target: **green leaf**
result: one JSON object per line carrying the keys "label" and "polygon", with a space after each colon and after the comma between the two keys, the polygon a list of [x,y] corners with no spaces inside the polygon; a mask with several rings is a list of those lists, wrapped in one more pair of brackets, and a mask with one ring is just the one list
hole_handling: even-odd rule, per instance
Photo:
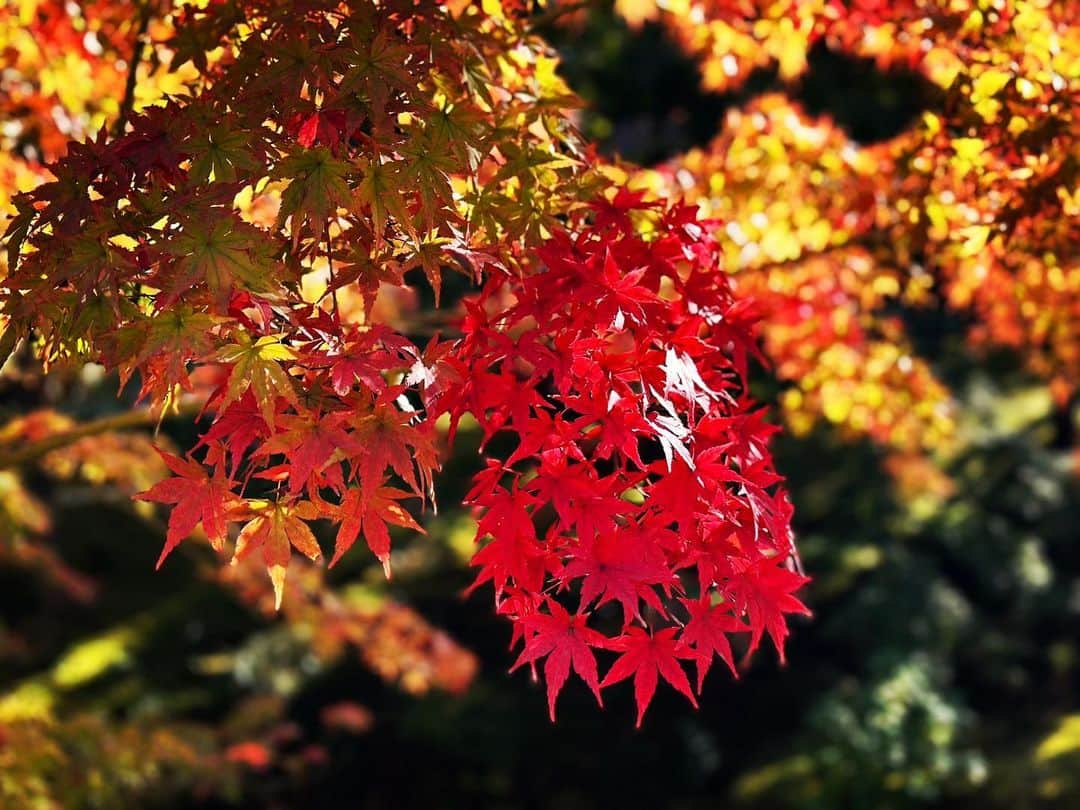
{"label": "green leaf", "polygon": [[377,159],[367,163],[363,178],[356,192],[357,200],[370,208],[372,217],[376,246],[382,243],[388,215],[392,215],[397,222],[406,229],[415,241],[417,236],[404,201],[407,185],[403,181],[401,162],[380,163]]}
{"label": "green leaf", "polygon": [[267,238],[259,229],[228,218],[211,226],[205,222],[190,222],[172,243],[172,251],[181,257],[176,275],[166,291],[174,296],[200,283],[205,283],[219,307],[224,309],[233,290],[239,287],[259,294],[271,291],[275,288],[275,265],[269,252]]}
{"label": "green leaf", "polygon": [[211,180],[223,182],[237,182],[239,172],[254,172],[259,165],[247,147],[253,137],[251,133],[232,131],[222,124],[209,129],[204,140],[188,145],[187,150],[192,154],[192,161],[189,177],[194,183],[203,183]]}
{"label": "green leaf", "polygon": [[322,238],[331,217],[335,216],[338,208],[349,206],[350,191],[347,181],[350,168],[348,164],[338,159],[325,147],[299,150],[287,158],[278,166],[275,176],[292,180],[283,193],[277,224],[278,228],[282,227],[288,217],[292,216],[291,230],[294,247],[299,243],[303,226],[307,225],[316,239]]}
{"label": "green leaf", "polygon": [[267,425],[273,427],[276,398],[280,396],[295,404],[298,400],[292,381],[279,361],[296,359],[296,354],[292,349],[280,342],[280,337],[264,336],[253,343],[241,332],[239,343],[226,346],[217,353],[215,360],[234,365],[227,385],[225,396],[219,407],[221,411],[238,399],[250,388]]}

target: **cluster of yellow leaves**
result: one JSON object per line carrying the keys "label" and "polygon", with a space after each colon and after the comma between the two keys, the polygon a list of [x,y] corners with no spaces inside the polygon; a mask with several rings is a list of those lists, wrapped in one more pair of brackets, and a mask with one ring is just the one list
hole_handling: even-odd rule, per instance
{"label": "cluster of yellow leaves", "polygon": [[933,82],[946,89],[967,66],[956,48],[958,38],[980,39],[1006,29],[1015,16],[1035,17],[1054,5],[1059,19],[1069,10],[1069,1],[1038,0],[1027,7],[1010,0],[833,0],[616,0],[615,10],[633,27],[648,21],[660,23],[701,66],[703,87],[720,92],[738,88],[755,69],[775,67],[782,81],[792,81],[807,71],[809,50],[820,41],[830,48],[873,59],[879,68],[910,67],[919,69]]}
{"label": "cluster of yellow leaves", "polygon": [[[206,799],[239,795],[246,772],[274,770],[277,779],[302,779],[328,758],[323,734],[303,729],[286,718],[288,704],[280,694],[258,693],[238,701],[213,722],[174,722],[149,709],[128,717],[86,710],[63,712],[57,706],[64,690],[38,679],[27,682],[11,695],[0,698],[0,807],[22,810],[66,810],[78,807],[141,807],[153,804],[184,804],[196,796]],[[371,713],[356,703],[342,702],[325,707],[321,717],[324,733],[364,734],[372,725]],[[93,648],[109,641],[103,637],[75,647],[68,655],[90,659],[111,653]]]}
{"label": "cluster of yellow leaves", "polygon": [[806,70],[809,47],[823,13],[828,5],[827,1],[780,0],[762,3],[714,2],[707,0],[616,0],[615,8],[631,26],[637,26],[647,21],[659,22],[701,66],[703,87],[710,90],[723,91],[738,86],[756,69],[776,64],[782,78],[793,79]]}
{"label": "cluster of yellow leaves", "polygon": [[[40,459],[40,469],[57,479],[68,480],[77,478],[94,485],[113,484],[129,496],[164,478],[168,470],[153,449],[155,443],[147,434],[111,431],[83,437],[45,453]],[[50,409],[42,409],[23,414],[0,426],[0,449],[17,448],[77,430],[81,424],[71,417]],[[160,446],[169,446],[167,439],[159,438],[156,443]]]}
{"label": "cluster of yellow leaves", "polygon": [[5,149],[0,149],[0,214],[9,215],[15,211],[10,202],[15,194],[30,190],[43,182],[45,176],[44,170],[36,165],[18,157],[12,152]]}
{"label": "cluster of yellow leaves", "polygon": [[944,90],[943,109],[925,114],[912,128],[886,143],[860,147],[828,119],[812,120],[782,95],[765,96],[728,115],[716,140],[657,169],[638,173],[634,181],[664,196],[682,195],[722,222],[720,234],[739,289],[753,295],[765,310],[764,341],[781,378],[794,382],[782,400],[794,430],[808,429],[816,415],[905,451],[940,446],[953,433],[950,394],[915,354],[892,309],[940,301],[972,318],[971,343],[1012,347],[1065,400],[1080,382],[1080,190],[1080,122],[1080,8],[1074,2],[922,0],[910,3],[742,2],[622,0],[617,6],[630,22],[658,19],[700,63],[704,85],[715,90],[735,87],[753,68],[775,63],[786,80],[806,70],[806,51],[816,41],[881,63],[917,68]]}
{"label": "cluster of yellow leaves", "polygon": [[913,133],[901,137],[894,149],[904,155],[907,183],[900,188],[892,207],[909,221],[899,221],[893,233],[925,231],[926,246],[917,245],[942,278],[944,296],[954,308],[974,311],[977,322],[971,336],[977,345],[1003,345],[1017,349],[1034,372],[1049,379],[1058,398],[1067,398],[1080,382],[1080,157],[1080,7],[1076,3],[1015,2],[1010,26],[1000,34],[983,38],[973,29],[955,50],[962,62],[949,91],[952,103],[944,113],[928,113]]}
{"label": "cluster of yellow leaves", "polygon": [[949,393],[914,352],[899,320],[883,313],[896,302],[918,303],[925,298],[930,277],[874,259],[874,230],[890,222],[879,208],[879,182],[894,169],[889,153],[859,147],[827,119],[810,119],[799,107],[780,95],[768,95],[727,116],[721,133],[706,149],[695,149],[661,169],[640,173],[634,180],[663,195],[682,195],[722,223],[718,234],[724,245],[728,272],[734,273],[738,292],[753,297],[762,311],[764,348],[780,378],[795,383],[781,398],[790,425],[798,434],[808,430],[820,414],[849,434],[863,435],[904,450],[935,447],[950,437],[954,426]]}
{"label": "cluster of yellow leaves", "polygon": [[199,729],[142,724],[113,724],[100,717],[87,714],[61,723],[49,718],[24,718],[0,721],[0,806],[44,810],[89,806],[134,806],[150,800],[155,789],[159,789],[160,772],[166,768],[177,782],[196,781],[200,772],[207,780],[223,778],[219,763],[206,752],[207,733]]}

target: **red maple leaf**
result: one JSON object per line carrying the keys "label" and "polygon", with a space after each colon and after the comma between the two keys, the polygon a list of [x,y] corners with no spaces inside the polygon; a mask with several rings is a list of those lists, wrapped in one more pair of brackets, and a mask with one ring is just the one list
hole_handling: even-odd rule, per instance
{"label": "red maple leaf", "polygon": [[726,589],[731,596],[737,612],[745,612],[750,625],[751,637],[748,654],[756,650],[764,631],[768,632],[777,650],[781,663],[785,662],[784,641],[789,633],[784,616],[787,612],[811,616],[811,611],[800,600],[793,596],[793,592],[809,581],[808,577],[789,570],[785,567],[785,560],[779,557],[767,557],[737,568]]}
{"label": "red maple leaf", "polygon": [[238,400],[219,412],[214,422],[201,438],[196,448],[203,445],[208,448],[205,460],[207,464],[224,463],[226,452],[231,458],[231,474],[235,474],[246,451],[254,444],[269,435],[269,429],[262,417],[260,408],[253,394],[249,390]]}
{"label": "red maple leaf", "polygon": [[695,656],[697,668],[697,690],[700,695],[704,679],[711,666],[714,655],[719,656],[727,665],[734,676],[738,678],[727,633],[747,631],[748,627],[731,614],[731,606],[726,604],[713,605],[710,597],[706,595],[699,599],[687,599],[681,600],[691,616],[680,636],[681,643],[691,648]]}
{"label": "red maple leaf", "polygon": [[663,614],[664,608],[652,585],[670,585],[674,577],[668,568],[662,551],[639,531],[625,530],[618,533],[606,533],[589,540],[583,540],[571,554],[571,560],[561,575],[564,583],[582,576],[581,593],[581,605],[586,606],[597,600],[597,607],[611,601],[619,601],[623,610],[624,626],[640,616],[639,601],[643,601]]}
{"label": "red maple leaf", "polygon": [[544,670],[551,721],[555,721],[555,707],[558,696],[568,678],[571,667],[591,689],[601,707],[602,703],[596,660],[590,647],[606,647],[607,637],[586,626],[587,617],[580,613],[572,615],[553,599],[546,599],[550,613],[535,612],[523,617],[521,621],[528,636],[524,649],[510,672],[527,663],[532,664],[546,656]]}
{"label": "red maple leaf", "polygon": [[373,488],[381,482],[388,466],[405,482],[414,493],[422,497],[430,492],[432,475],[437,466],[437,456],[429,435],[410,423],[412,416],[386,403],[386,395],[377,401],[371,413],[361,416],[353,421],[355,444],[359,451],[352,457],[363,488]]}
{"label": "red maple leaf", "polygon": [[324,415],[315,421],[301,416],[282,416],[278,423],[285,429],[265,441],[256,456],[282,454],[286,456],[289,468],[288,491],[290,495],[297,495],[309,481],[313,474],[319,473],[338,449],[348,453],[362,452],[363,448],[343,429],[350,415],[341,412]]}
{"label": "red maple leaf", "polygon": [[148,490],[133,496],[138,500],[175,504],[170,514],[165,544],[156,565],[159,569],[166,558],[200,523],[215,550],[221,550],[227,535],[228,512],[241,502],[230,491],[231,482],[220,472],[210,477],[204,467],[196,461],[183,459],[159,449],[155,448],[169,469],[177,476],[160,481]]}
{"label": "red maple leaf", "polygon": [[370,491],[355,487],[348,490],[340,506],[335,510],[341,525],[336,538],[334,555],[330,563],[331,568],[355,542],[361,530],[370,549],[383,565],[385,575],[390,578],[390,539],[388,523],[424,533],[424,531],[397,501],[410,497],[409,493],[393,487],[380,486]]}
{"label": "red maple leaf", "polygon": [[515,488],[512,492],[499,488],[492,493],[487,509],[478,524],[478,538],[491,535],[492,539],[472,557],[471,565],[481,569],[468,592],[491,579],[495,587],[496,597],[500,596],[509,581],[529,591],[541,591],[551,555],[537,540],[535,526],[527,508],[536,502],[527,493]]}
{"label": "red maple leaf", "polygon": [[341,138],[341,134],[346,122],[345,112],[341,110],[317,110],[306,117],[301,113],[297,113],[289,123],[289,131],[295,130],[297,140],[303,147],[312,148],[316,143],[328,146],[332,150],[336,150]]}
{"label": "red maple leaf", "polygon": [[677,628],[663,628],[651,634],[639,627],[631,626],[625,634],[611,641],[608,647],[622,653],[608,672],[600,686],[604,688],[633,676],[637,709],[636,727],[640,728],[644,714],[653,698],[660,675],[697,708],[697,703],[685,673],[677,658],[694,658],[694,654],[683,648],[675,636]]}

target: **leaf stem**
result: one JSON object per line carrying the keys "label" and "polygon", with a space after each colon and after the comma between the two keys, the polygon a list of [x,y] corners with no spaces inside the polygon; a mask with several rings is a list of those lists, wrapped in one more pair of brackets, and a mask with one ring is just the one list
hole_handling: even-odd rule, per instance
{"label": "leaf stem", "polygon": [[326,231],[326,254],[328,265],[329,282],[332,298],[332,308],[335,321],[340,322],[337,289],[334,273],[332,254],[332,245],[329,226],[328,223]]}

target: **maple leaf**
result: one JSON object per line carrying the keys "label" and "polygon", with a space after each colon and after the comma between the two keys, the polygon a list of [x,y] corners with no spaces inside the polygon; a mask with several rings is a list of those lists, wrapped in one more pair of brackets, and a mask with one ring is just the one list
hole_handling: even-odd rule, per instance
{"label": "maple leaf", "polygon": [[639,468],[646,468],[639,451],[639,436],[649,436],[651,427],[641,413],[636,402],[624,403],[619,395],[613,392],[605,405],[595,402],[586,392],[585,396],[569,399],[567,403],[573,410],[586,414],[574,422],[579,429],[584,429],[587,439],[598,439],[597,456],[602,459],[610,458],[614,451],[619,451]]}
{"label": "maple leaf", "polygon": [[288,480],[288,493],[295,496],[310,480],[313,474],[320,472],[339,448],[343,453],[359,452],[364,448],[344,429],[350,414],[336,413],[326,415],[314,421],[305,416],[284,416],[278,421],[285,429],[269,438],[258,451],[259,456],[282,454],[286,456],[290,470]]}
{"label": "maple leaf", "polygon": [[492,374],[476,371],[472,376],[474,414],[483,427],[486,441],[499,430],[515,427],[526,437],[534,431],[528,430],[532,424],[533,411],[540,411],[545,405],[544,400],[535,389],[508,373]]}
{"label": "maple leaf", "polygon": [[411,496],[407,492],[391,487],[379,486],[367,489],[354,487],[349,489],[336,511],[340,524],[330,565],[334,566],[355,542],[361,530],[371,551],[381,563],[386,577],[390,579],[390,549],[391,543],[387,523],[416,531],[423,534],[424,530],[398,502]]}
{"label": "maple leaf", "polygon": [[295,404],[297,397],[291,380],[279,361],[296,360],[296,353],[274,336],[262,336],[252,343],[245,333],[240,333],[240,342],[224,347],[214,357],[220,362],[229,363],[233,366],[219,407],[223,409],[250,389],[267,425],[273,428],[276,400],[280,396]]}
{"label": "maple leaf", "polygon": [[[408,159],[405,173],[412,187],[417,190],[421,203],[420,207],[425,229],[430,231],[438,225],[436,215],[445,220],[444,206],[453,199],[450,177],[457,167],[456,162],[443,143],[428,130],[416,133],[412,142],[402,148],[403,155]],[[428,277],[438,289],[438,274],[434,278]]]}
{"label": "maple leaf", "polygon": [[665,373],[664,393],[680,395],[687,403],[692,403],[707,411],[711,400],[719,396],[704,381],[693,359],[689,355],[677,353],[673,347],[667,346],[663,369]]}
{"label": "maple leaf", "polygon": [[568,464],[566,457],[559,455],[543,457],[538,475],[526,484],[530,491],[545,501],[551,503],[558,515],[560,528],[567,531],[575,527],[579,536],[590,538],[596,534],[610,532],[617,524],[617,518],[628,511],[628,505],[618,497],[623,487],[615,488],[619,482],[616,475],[599,479],[592,464]]}
{"label": "maple leaf", "polygon": [[257,170],[259,163],[251,153],[252,133],[237,131],[223,124],[210,127],[205,133],[205,137],[186,145],[185,150],[190,153],[192,160],[191,167],[189,171],[191,180],[196,183],[204,183],[212,177],[217,181],[230,183],[238,181],[238,172],[251,172]]}
{"label": "maple leaf", "polygon": [[812,612],[792,593],[810,581],[808,577],[786,569],[783,557],[766,558],[737,567],[726,588],[738,613],[745,612],[748,620],[751,633],[749,652],[753,652],[757,647],[764,632],[768,632],[777,650],[781,664],[785,661],[784,642],[789,633],[784,614],[795,613],[809,616]]}
{"label": "maple leaf", "polygon": [[434,237],[429,235],[424,237],[415,247],[414,252],[408,259],[402,269],[406,272],[418,266],[421,267],[434,293],[435,307],[439,307],[441,295],[442,271],[442,266],[446,259],[445,247],[453,241],[447,238]]}
{"label": "maple leaf", "polygon": [[205,283],[220,310],[224,310],[233,291],[239,288],[262,294],[274,290],[275,274],[268,241],[264,233],[244,223],[225,219],[213,223],[196,221],[188,224],[180,235],[173,240],[170,249],[179,259],[175,271],[166,279],[163,305],[172,302],[186,290],[200,283]]}
{"label": "maple leaf", "polygon": [[262,413],[253,393],[250,389],[237,400],[219,410],[213,423],[201,437],[197,447],[204,446],[209,447],[205,463],[214,464],[226,453],[231,457],[231,475],[235,476],[237,470],[246,451],[254,444],[266,438],[269,434],[269,429],[262,417]]}
{"label": "maple leaf", "polygon": [[731,614],[731,606],[726,604],[712,604],[711,597],[707,594],[699,599],[681,599],[690,616],[680,635],[680,642],[693,650],[696,660],[698,677],[696,690],[700,694],[706,674],[711,666],[714,655],[720,657],[727,665],[734,676],[739,677],[734,664],[730,643],[726,634],[734,632],[744,632],[750,629]]}
{"label": "maple leaf", "polygon": [[643,717],[654,695],[660,676],[681,693],[697,708],[697,703],[689,682],[677,658],[692,658],[693,654],[682,647],[676,637],[677,628],[660,629],[651,634],[636,626],[631,626],[623,635],[611,641],[608,647],[623,654],[614,663],[601,684],[603,689],[633,676],[637,717],[636,726],[640,728]]}
{"label": "maple leaf", "polygon": [[206,354],[212,344],[211,331],[225,319],[210,314],[197,312],[191,306],[177,306],[155,318],[136,321],[116,331],[107,351],[108,361],[119,366],[122,386],[126,384],[136,369],[156,358],[164,358],[166,371],[162,376],[162,385],[168,389],[177,384],[184,384],[187,379],[186,365],[188,361]]}
{"label": "maple leaf", "polygon": [[175,476],[159,482],[148,490],[133,496],[138,500],[173,504],[169,519],[165,545],[156,564],[159,569],[166,558],[200,523],[215,550],[221,551],[227,536],[228,514],[240,503],[231,490],[231,483],[223,474],[208,475],[204,466],[193,460],[186,460],[164,451],[154,448]]}
{"label": "maple leaf", "polygon": [[509,580],[528,591],[538,591],[542,588],[545,574],[550,562],[550,556],[537,540],[535,525],[527,509],[537,501],[523,491],[516,488],[511,492],[499,487],[486,502],[486,510],[478,522],[477,539],[490,535],[492,539],[473,555],[470,565],[481,569],[470,588],[470,592],[486,581],[493,581],[497,598],[502,594]]}
{"label": "maple leaf", "polygon": [[531,664],[546,656],[544,667],[544,679],[546,683],[550,718],[554,723],[556,702],[572,668],[591,689],[599,704],[603,706],[595,657],[590,647],[604,648],[607,644],[606,636],[586,626],[586,616],[580,613],[571,616],[557,601],[546,599],[549,613],[535,612],[523,617],[521,623],[528,634],[524,649],[510,671],[514,671],[526,663]]}
{"label": "maple leaf", "polygon": [[323,236],[329,220],[339,208],[349,206],[350,192],[347,180],[350,168],[348,164],[334,156],[328,148],[320,146],[313,149],[300,149],[281,162],[277,168],[276,177],[292,179],[282,194],[277,226],[282,227],[288,217],[292,216],[291,232],[294,249],[299,243],[304,225],[308,227],[317,241]]}
{"label": "maple leaf", "polygon": [[350,55],[351,67],[342,78],[341,89],[349,93],[364,89],[369,95],[378,92],[386,93],[388,85],[404,89],[415,89],[415,79],[409,72],[407,68],[411,55],[410,51],[389,29],[381,29],[367,42],[361,42],[359,36],[350,43],[354,50]]}
{"label": "maple leaf", "polygon": [[[620,268],[614,255],[606,250],[599,261],[583,265],[569,265],[576,271],[575,283],[586,285],[597,298],[595,306],[597,322],[606,326],[628,322],[632,325],[643,326],[648,323],[647,309],[658,301],[656,294],[641,283],[646,271],[642,268],[627,270]],[[600,268],[594,267],[597,263],[602,264]]]}
{"label": "maple leaf", "polygon": [[342,110],[318,110],[307,116],[298,113],[290,124],[296,124],[290,127],[290,132],[295,128],[297,142],[306,147],[311,148],[317,143],[325,144],[331,151],[336,151],[341,139],[341,134],[346,125],[346,113]]}
{"label": "maple leaf", "polygon": [[668,470],[658,462],[653,469],[664,474],[654,483],[649,492],[649,503],[659,511],[663,516],[676,524],[683,533],[689,533],[695,523],[699,505],[704,489],[700,478],[691,465],[676,456]]}
{"label": "maple leaf", "polygon": [[[358,381],[373,394],[379,395],[387,390],[388,384],[382,375],[390,368],[405,366],[415,361],[415,347],[401,336],[382,326],[375,324],[371,328],[343,343],[340,349],[327,353],[326,358],[330,365],[330,380],[333,390],[340,397],[346,397]],[[365,308],[369,307],[368,293],[374,291],[379,285],[379,280],[370,288],[358,280],[358,285],[364,293]]]}
{"label": "maple leaf", "polygon": [[673,579],[661,550],[640,531],[627,530],[622,532],[607,532],[590,539],[579,540],[579,546],[570,553],[570,561],[561,574],[562,581],[568,582],[579,577],[583,579],[581,586],[581,602],[584,607],[597,600],[597,607],[611,601],[618,601],[622,607],[624,626],[640,616],[639,602],[643,601],[663,613],[663,606],[652,586],[671,583]]}
{"label": "maple leaf", "polygon": [[403,194],[408,187],[400,163],[394,162],[384,163],[376,159],[367,163],[362,179],[356,190],[356,200],[370,209],[376,246],[384,240],[388,215],[392,215],[399,226],[406,228],[412,237],[414,242],[418,241]]}
{"label": "maple leaf", "polygon": [[320,518],[320,513],[313,503],[306,501],[293,505],[283,502],[249,501],[248,506],[256,515],[240,530],[232,563],[235,564],[256,549],[261,549],[264,562],[267,567],[275,592],[275,608],[280,609],[287,568],[293,547],[313,560],[320,559],[321,550],[310,528],[305,521]]}
{"label": "maple leaf", "polygon": [[354,457],[362,487],[369,487],[382,481],[388,465],[418,495],[423,496],[431,493],[431,475],[437,464],[436,454],[430,439],[409,423],[412,416],[380,401],[370,413],[358,417],[353,422],[355,444],[363,450]]}

